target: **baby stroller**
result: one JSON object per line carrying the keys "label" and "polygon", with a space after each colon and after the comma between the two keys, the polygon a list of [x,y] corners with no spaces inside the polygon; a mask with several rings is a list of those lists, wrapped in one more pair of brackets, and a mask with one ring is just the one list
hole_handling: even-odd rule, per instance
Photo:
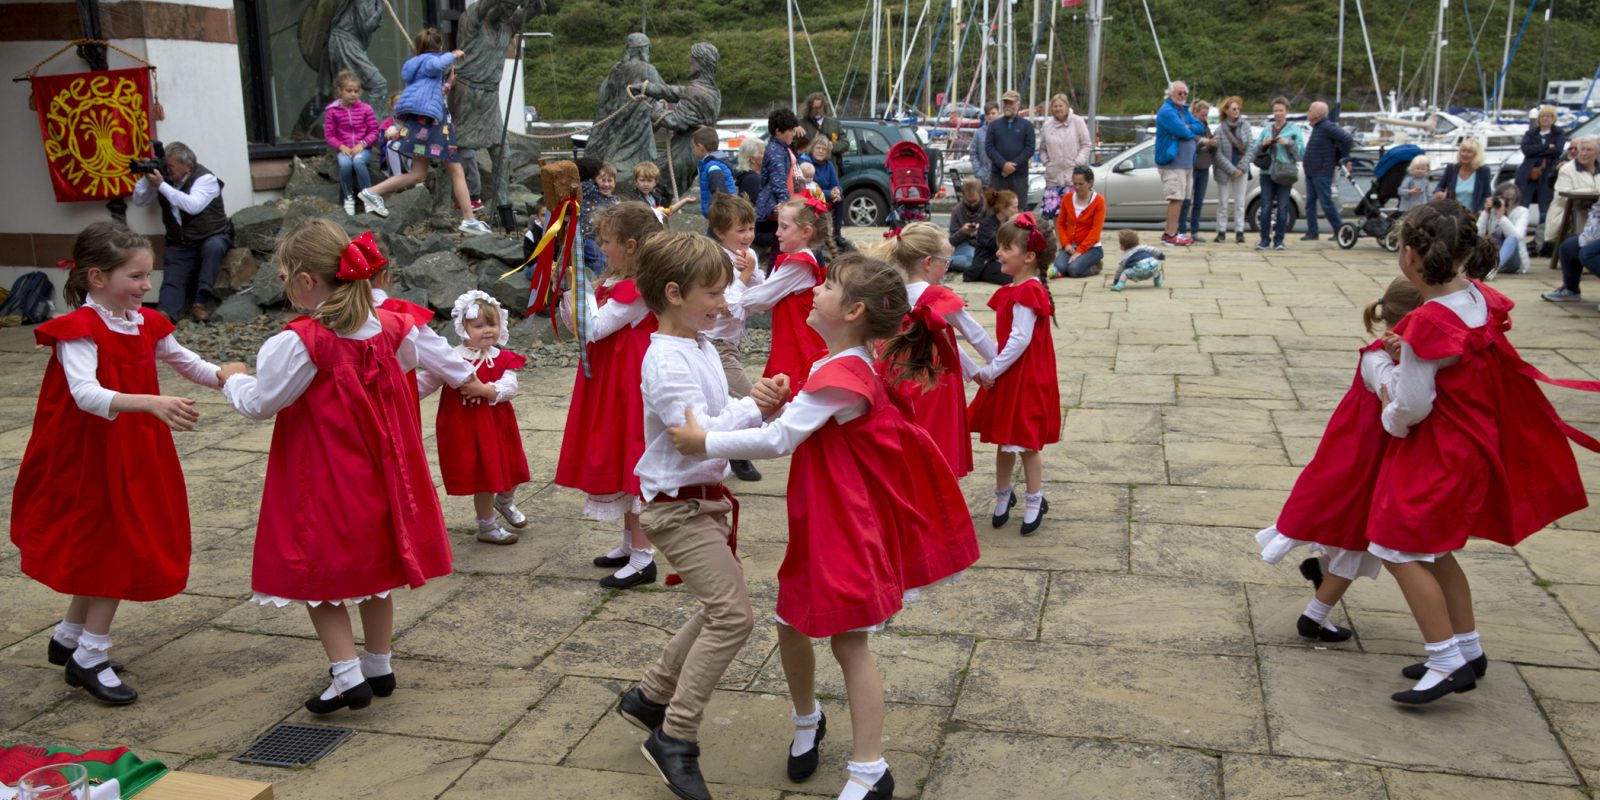
{"label": "baby stroller", "polygon": [[927,177],[929,162],[928,155],[921,145],[915,142],[903,141],[891,146],[887,155],[885,165],[890,175],[892,211],[887,222],[891,228],[899,228],[909,222],[929,219],[927,209],[932,196]]}
{"label": "baby stroller", "polygon": [[[1382,154],[1372,168],[1374,179],[1355,207],[1356,220],[1344,223],[1336,232],[1336,240],[1342,249],[1351,249],[1362,235],[1376,239],[1381,247],[1391,252],[1399,250],[1397,222],[1400,214],[1397,208],[1384,208],[1391,200],[1398,200],[1399,188],[1407,173],[1407,168],[1411,161],[1425,151],[1417,145],[1405,144],[1391,148]],[[1350,169],[1341,167],[1344,176],[1353,183]],[[1359,164],[1362,159],[1351,159]]]}

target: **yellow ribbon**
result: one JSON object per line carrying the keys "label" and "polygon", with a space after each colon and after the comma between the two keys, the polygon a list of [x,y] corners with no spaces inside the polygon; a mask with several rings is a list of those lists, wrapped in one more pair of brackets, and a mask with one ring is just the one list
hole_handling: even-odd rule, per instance
{"label": "yellow ribbon", "polygon": [[[564,224],[568,208],[565,203],[559,207],[557,216],[552,221],[531,255],[524,262],[499,276],[502,280],[522,270],[537,260],[540,255],[550,244],[554,240]],[[577,204],[575,202],[572,207],[576,208]]]}

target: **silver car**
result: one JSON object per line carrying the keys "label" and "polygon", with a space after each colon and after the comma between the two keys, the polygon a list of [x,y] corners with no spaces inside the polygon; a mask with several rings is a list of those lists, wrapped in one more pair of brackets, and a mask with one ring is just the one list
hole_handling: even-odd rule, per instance
{"label": "silver car", "polygon": [[[1165,221],[1167,205],[1155,161],[1153,138],[1106,158],[1102,164],[1095,167],[1095,189],[1105,197],[1107,206],[1107,223],[1160,223]],[[1246,194],[1246,225],[1251,232],[1257,230],[1260,188],[1259,170],[1253,170],[1257,175],[1251,181]],[[1304,170],[1290,193],[1288,230],[1292,231],[1304,208]],[[1212,180],[1208,186],[1201,217],[1204,224],[1215,221],[1216,203],[1216,181]]]}

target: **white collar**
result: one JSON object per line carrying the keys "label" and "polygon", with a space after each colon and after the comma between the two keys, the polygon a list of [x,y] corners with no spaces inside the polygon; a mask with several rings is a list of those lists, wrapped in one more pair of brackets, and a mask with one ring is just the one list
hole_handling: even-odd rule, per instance
{"label": "white collar", "polygon": [[143,315],[136,312],[129,312],[125,315],[120,315],[95,301],[92,297],[86,296],[84,302],[84,306],[92,308],[107,320],[130,323],[136,325],[144,325]]}

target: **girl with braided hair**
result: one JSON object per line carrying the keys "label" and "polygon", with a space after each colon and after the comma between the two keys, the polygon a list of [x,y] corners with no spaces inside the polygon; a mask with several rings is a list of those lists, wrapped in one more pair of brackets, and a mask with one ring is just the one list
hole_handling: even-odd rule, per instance
{"label": "girl with braided hair", "polygon": [[1522,360],[1506,338],[1512,301],[1479,281],[1497,262],[1496,250],[1477,231],[1474,217],[1457,201],[1444,198],[1414,209],[1401,220],[1399,260],[1400,272],[1419,290],[1424,302],[1383,337],[1398,359],[1392,389],[1381,389],[1383,427],[1393,437],[1384,453],[1367,522],[1368,551],[1382,560],[1399,585],[1423,635],[1428,660],[1401,670],[1416,685],[1391,697],[1400,704],[1426,704],[1452,693],[1471,691],[1488,667],[1474,619],[1469,582],[1453,554],[1474,537],[1512,545],[1588,503],[1568,439],[1600,452],[1600,443],[1562,421],[1534,381],[1599,392],[1600,381],[1555,381]]}

